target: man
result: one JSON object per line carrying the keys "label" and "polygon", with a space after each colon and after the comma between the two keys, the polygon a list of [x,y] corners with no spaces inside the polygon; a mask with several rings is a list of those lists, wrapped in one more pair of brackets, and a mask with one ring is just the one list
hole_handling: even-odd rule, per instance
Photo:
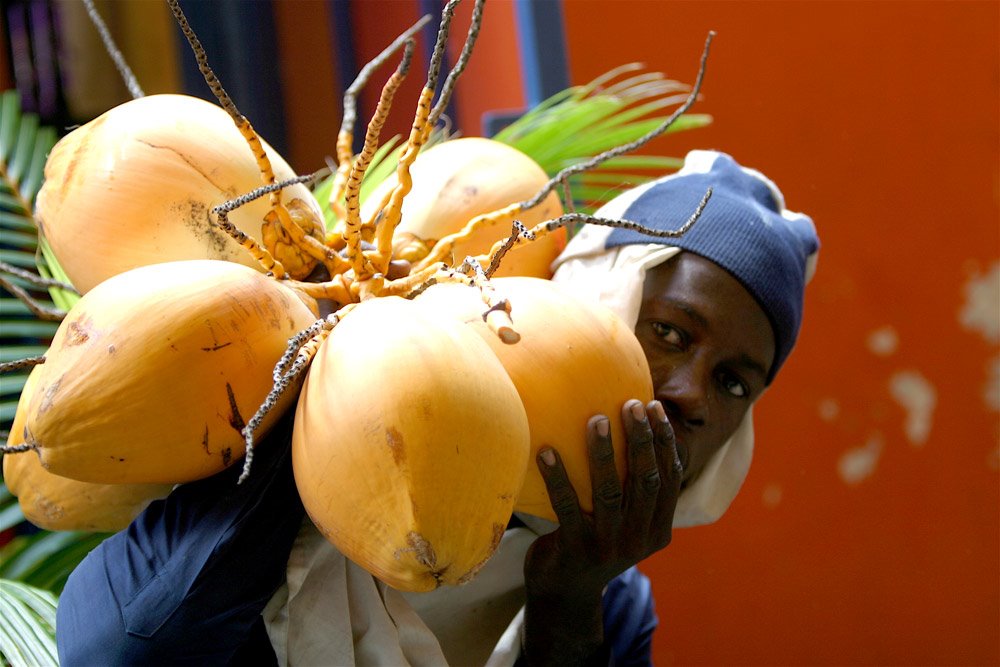
{"label": "man", "polygon": [[91,554],[71,577],[61,599],[57,623],[60,655],[64,665],[137,663],[196,664],[467,664],[647,664],[655,620],[648,582],[633,566],[670,543],[672,527],[710,523],[726,510],[746,476],[753,448],[751,409],[792,351],[801,322],[804,288],[819,244],[810,219],[786,210],[780,191],[763,176],[714,151],[693,151],[680,172],[624,193],[599,211],[597,217],[631,221],[662,230],[675,229],[687,219],[710,186],[714,193],[700,220],[684,235],[665,242],[622,228],[588,226],[577,235],[557,261],[555,279],[582,298],[608,305],[635,329],[652,371],[655,400],[646,405],[630,399],[623,406],[630,469],[622,480],[615,471],[606,417],[596,414],[586,425],[594,494],[594,513],[583,513],[559,460],[557,443],[539,453],[538,463],[559,521],[558,526],[525,516],[514,517],[497,553],[470,584],[412,596],[388,588],[339,554],[305,519],[290,473],[287,418],[272,436],[276,446],[262,448],[250,481],[236,489],[232,472],[181,487]]}

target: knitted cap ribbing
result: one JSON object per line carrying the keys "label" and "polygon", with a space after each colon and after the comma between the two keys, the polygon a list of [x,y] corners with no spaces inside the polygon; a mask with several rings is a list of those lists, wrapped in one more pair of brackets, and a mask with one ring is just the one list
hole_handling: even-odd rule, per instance
{"label": "knitted cap ribbing", "polygon": [[657,239],[632,230],[614,229],[606,239],[606,248],[635,244],[659,243],[678,247],[711,260],[735,276],[761,306],[771,322],[776,342],[775,358],[767,380],[769,384],[794,347],[802,319],[804,289],[820,242],[810,217],[785,210],[783,195],[772,182],[758,172],[742,167],[726,154],[710,151],[693,151],[686,157],[684,167],[677,173],[641,187],[641,193],[636,197],[633,191],[620,196],[630,200],[624,207],[614,199],[597,212],[597,216],[621,218],[660,230],[676,230],[689,218],[710,186],[714,191],[699,220],[681,238]]}

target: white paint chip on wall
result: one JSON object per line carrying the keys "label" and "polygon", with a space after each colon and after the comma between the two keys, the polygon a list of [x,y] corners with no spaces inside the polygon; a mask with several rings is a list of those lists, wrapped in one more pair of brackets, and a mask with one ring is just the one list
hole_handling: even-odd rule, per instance
{"label": "white paint chip on wall", "polygon": [[1000,342],[1000,262],[996,262],[986,275],[977,275],[971,278],[965,286],[965,301],[959,314],[959,322],[965,329],[978,332],[988,341],[995,343]]}
{"label": "white paint chip on wall", "polygon": [[832,422],[840,415],[840,406],[838,400],[831,398],[821,399],[818,405],[818,412],[820,419],[826,422]]}
{"label": "white paint chip on wall", "polygon": [[932,426],[933,414],[937,401],[937,392],[933,385],[917,371],[899,371],[890,378],[890,392],[892,396],[907,412],[904,424],[904,432],[910,443],[916,446],[921,446],[926,443]]}
{"label": "white paint chip on wall", "polygon": [[870,333],[867,340],[868,349],[877,356],[885,357],[889,356],[897,351],[899,343],[899,338],[898,333],[892,326],[886,325],[875,330]]}
{"label": "white paint chip on wall", "polygon": [[1000,356],[988,362],[988,376],[984,391],[984,401],[988,408],[996,412],[1000,412]]}
{"label": "white paint chip on wall", "polygon": [[762,501],[764,506],[772,509],[780,503],[783,495],[782,487],[776,483],[770,483],[762,490]]}
{"label": "white paint chip on wall", "polygon": [[840,458],[838,462],[838,473],[842,480],[849,485],[856,485],[869,477],[874,473],[884,447],[883,439],[880,433],[874,433],[863,446],[847,450]]}

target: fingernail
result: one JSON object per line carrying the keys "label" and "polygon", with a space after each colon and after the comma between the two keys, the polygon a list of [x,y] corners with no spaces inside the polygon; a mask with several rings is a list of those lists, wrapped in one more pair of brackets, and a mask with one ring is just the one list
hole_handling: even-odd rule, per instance
{"label": "fingernail", "polygon": [[645,410],[643,404],[639,401],[635,401],[631,403],[629,410],[636,421],[644,421],[646,416]]}
{"label": "fingernail", "polygon": [[666,422],[667,420],[664,409],[662,405],[659,401],[653,401],[653,411],[655,416],[658,421],[662,422]]}
{"label": "fingernail", "polygon": [[544,449],[540,451],[539,455],[543,463],[547,466],[554,466],[556,461],[554,451],[550,449]]}
{"label": "fingernail", "polygon": [[609,421],[606,419],[600,419],[596,425],[596,429],[599,436],[603,437],[607,437],[609,433]]}

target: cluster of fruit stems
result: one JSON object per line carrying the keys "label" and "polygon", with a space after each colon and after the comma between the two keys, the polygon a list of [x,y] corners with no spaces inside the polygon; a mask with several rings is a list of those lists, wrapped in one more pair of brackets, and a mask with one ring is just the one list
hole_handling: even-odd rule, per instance
{"label": "cluster of fruit stems", "polygon": [[[411,298],[439,282],[463,282],[479,289],[487,308],[482,317],[504,342],[515,343],[519,337],[511,322],[509,302],[499,297],[488,281],[508,251],[567,225],[587,223],[635,230],[653,237],[678,237],[695,223],[711,196],[710,188],[688,220],[676,230],[655,230],[634,222],[570,212],[527,229],[515,218],[540,203],[558,186],[568,187],[569,177],[592,169],[611,158],[636,150],[664,132],[695,102],[700,90],[714,33],[708,33],[696,78],[687,99],[663,122],[641,137],[566,168],[550,179],[534,197],[470,219],[460,231],[441,238],[405,277],[387,281],[386,276],[392,256],[392,236],[401,218],[402,202],[413,184],[408,171],[437,123],[470,56],[481,26],[485,0],[475,0],[469,30],[460,56],[444,82],[437,103],[431,108],[452,17],[460,0],[450,0],[444,8],[435,45],[409,136],[397,161],[397,184],[379,204],[371,221],[361,221],[359,197],[361,181],[379,145],[379,135],[391,108],[393,97],[410,69],[415,33],[430,19],[427,15],[408,29],[361,70],[344,95],[344,110],[336,148],[338,164],[328,205],[344,225],[341,234],[330,233],[325,243],[310,235],[295,221],[281,201],[281,191],[292,184],[312,182],[327,170],[278,182],[259,137],[231,99],[208,64],[206,54],[176,0],[167,1],[196,58],[203,77],[252,150],[264,185],[212,209],[218,227],[242,246],[270,275],[309,298],[333,300],[340,307],[290,339],[285,353],[274,368],[272,390],[243,430],[247,450],[240,482],[247,477],[252,463],[254,432],[278,400],[306,368],[334,327],[361,301],[374,297],[395,296]],[[295,250],[323,264],[331,278],[322,282],[294,280],[286,272],[280,258],[229,222],[228,213],[263,196],[269,196],[270,211],[264,221],[291,242]],[[403,47],[401,61],[383,87],[360,153],[353,156],[353,128],[356,118],[356,98],[375,70]],[[457,268],[447,263],[455,246],[484,225],[512,219],[512,235],[497,241],[486,255],[465,258]],[[92,5],[85,0],[112,58],[117,51]],[[0,365],[4,372],[44,362],[43,357]],[[115,61],[127,82],[135,80],[119,55]],[[375,250],[364,250],[365,237],[376,239]],[[134,97],[143,95],[137,85],[129,87]]]}

